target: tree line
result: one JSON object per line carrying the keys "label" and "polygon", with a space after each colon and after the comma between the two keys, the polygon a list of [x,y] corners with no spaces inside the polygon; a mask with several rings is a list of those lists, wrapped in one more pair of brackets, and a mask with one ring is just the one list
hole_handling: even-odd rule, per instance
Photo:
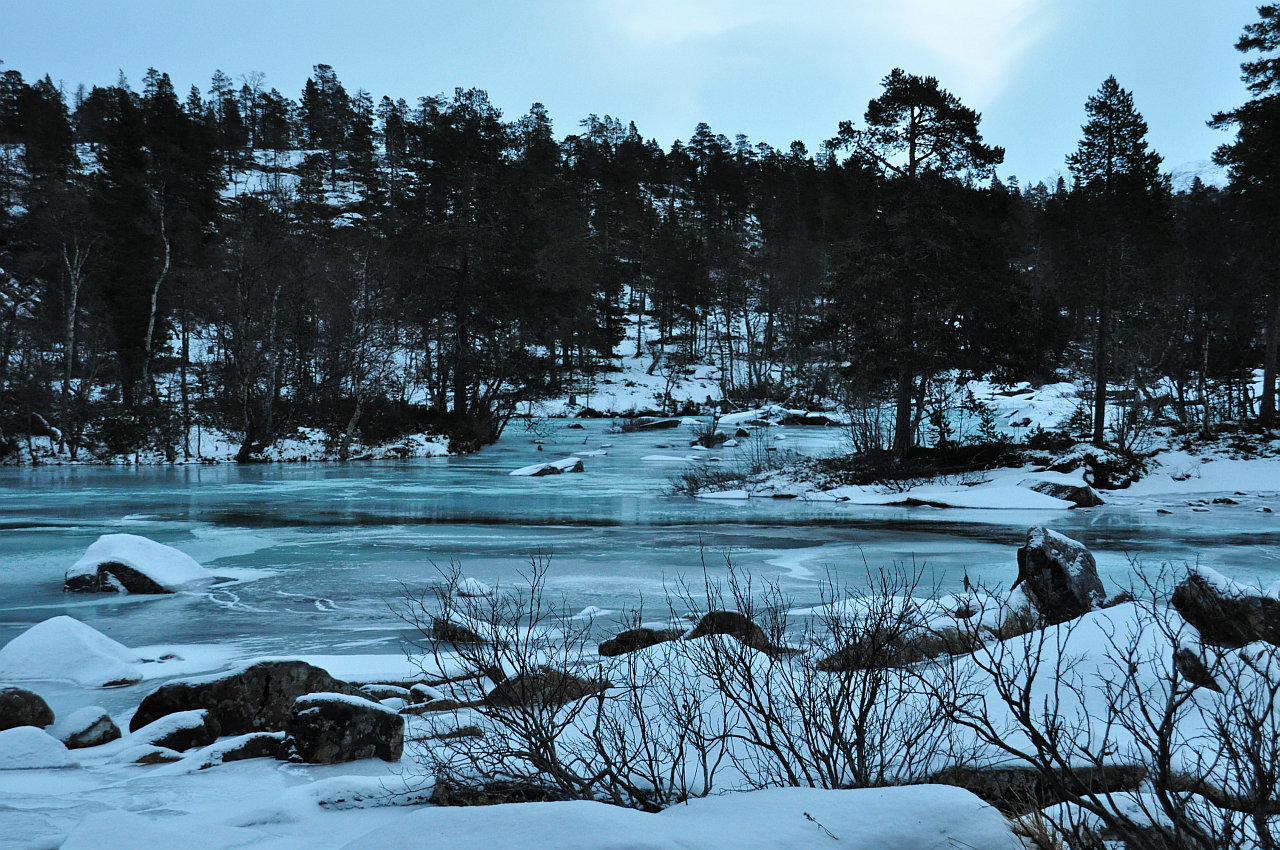
{"label": "tree line", "polygon": [[[316,65],[297,101],[267,87],[262,74],[214,74],[208,88],[179,97],[167,74],[151,69],[137,92],[125,80],[68,94],[47,76],[30,84],[14,69],[0,75],[0,437],[10,451],[30,435],[47,435],[68,453],[161,447],[172,457],[189,453],[193,421],[236,433],[244,460],[301,425],[326,429],[343,454],[356,433],[374,438],[427,428],[450,434],[458,451],[492,442],[523,403],[589,386],[618,348],[671,371],[700,358],[719,364],[726,397],[893,410],[884,448],[905,455],[927,436],[931,384],[945,372],[1042,382],[1064,368],[1087,377],[1094,403],[1080,413],[1095,444],[1116,439],[1108,392],[1142,395],[1167,376],[1165,408],[1204,432],[1220,419],[1256,418],[1273,425],[1280,308],[1276,290],[1276,133],[1280,123],[1280,13],[1266,5],[1238,43],[1252,100],[1211,120],[1236,135],[1215,154],[1231,185],[1173,192],[1131,93],[1109,77],[1085,105],[1081,136],[1066,163],[1071,179],[1023,186],[994,176],[1005,152],[982,137],[979,116],[932,78],[893,70],[861,120],[843,122],[819,151],[795,142],[785,151],[700,126],[666,149],[615,118],[590,115],[569,135],[557,136],[541,104],[509,121],[478,88],[406,101],[347,91],[332,67]],[[1266,375],[1256,410],[1251,375],[1260,364]]]}

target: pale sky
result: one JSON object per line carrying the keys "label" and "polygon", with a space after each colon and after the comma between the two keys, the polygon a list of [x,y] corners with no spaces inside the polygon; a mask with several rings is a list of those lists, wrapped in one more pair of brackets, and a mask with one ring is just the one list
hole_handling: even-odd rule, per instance
{"label": "pale sky", "polygon": [[0,0],[0,60],[30,81],[49,73],[72,91],[77,83],[111,85],[121,70],[137,89],[149,65],[169,73],[181,94],[194,83],[204,91],[215,68],[237,80],[252,70],[266,73],[266,84],[296,99],[314,63],[330,64],[346,87],[409,100],[462,87],[483,87],[508,118],[519,117],[536,101],[546,104],[559,136],[572,132],[589,112],[635,122],[642,134],[668,147],[675,138],[688,139],[699,120],[731,138],[739,133],[784,149],[797,138],[814,150],[846,119],[859,119],[891,68],[938,77],[943,86],[982,113],[984,137],[1009,151],[1001,175],[1017,174],[1024,183],[1055,179],[1079,137],[1084,102],[1110,74],[1133,93],[1167,169],[1209,156],[1229,135],[1204,127],[1211,114],[1246,101],[1234,44],[1244,25],[1257,19],[1255,0],[794,0],[457,0],[274,1],[266,0],[91,2]]}

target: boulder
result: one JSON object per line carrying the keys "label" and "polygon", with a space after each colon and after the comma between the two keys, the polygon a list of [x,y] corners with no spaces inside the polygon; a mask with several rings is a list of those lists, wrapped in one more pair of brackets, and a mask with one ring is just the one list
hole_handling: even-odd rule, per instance
{"label": "boulder", "polygon": [[1178,673],[1192,685],[1221,693],[1222,689],[1200,654],[1187,647],[1180,647],[1175,650],[1173,661]]}
{"label": "boulder", "polygon": [[848,672],[860,670],[904,667],[943,655],[956,655],[972,652],[980,641],[974,632],[962,632],[954,627],[935,630],[926,630],[910,635],[888,635],[874,631],[859,636],[858,640],[838,650],[817,663],[817,669],[824,672]]}
{"label": "boulder", "polygon": [[132,741],[178,752],[211,744],[221,735],[221,726],[207,709],[195,709],[167,714],[133,731],[131,737]]}
{"label": "boulder", "polygon": [[359,690],[371,699],[380,702],[387,699],[400,698],[408,702],[414,702],[412,692],[407,688],[395,685],[371,683],[360,686]]}
{"label": "boulder", "polygon": [[205,769],[228,762],[259,758],[269,758],[274,759],[278,757],[284,737],[284,732],[257,732],[244,735],[221,739],[200,752],[202,762],[199,769]]}
{"label": "boulder", "polygon": [[462,597],[474,598],[477,597],[488,597],[492,595],[493,591],[491,587],[485,583],[473,577],[466,577],[460,579],[453,588],[455,595]]}
{"label": "boulder", "polygon": [[1104,502],[1097,492],[1091,487],[1083,483],[1076,484],[1062,481],[1044,480],[1032,480],[1022,483],[1029,489],[1059,499],[1070,502],[1076,507],[1087,508],[1101,506]]}
{"label": "boulder", "polygon": [[670,629],[658,630],[646,628],[637,628],[625,631],[612,638],[601,643],[598,648],[598,654],[603,657],[613,657],[632,652],[665,642],[678,639],[683,633],[679,630]]}
{"label": "boulder", "polygon": [[67,592],[166,594],[185,584],[211,577],[210,573],[186,554],[172,547],[133,534],[111,534],[100,536],[65,574],[64,588]]}
{"label": "boulder", "polygon": [[1198,631],[1203,642],[1224,647],[1239,647],[1260,640],[1280,646],[1280,600],[1271,597],[1247,594],[1243,589],[1223,581],[1211,581],[1199,572],[1191,572],[1175,589],[1170,602],[1181,616]]}
{"label": "boulder", "polygon": [[433,640],[455,644],[483,644],[487,642],[483,637],[474,630],[455,622],[439,618],[433,618],[432,627],[432,636]]}
{"label": "boulder", "polygon": [[723,610],[709,611],[684,638],[690,640],[709,635],[722,634],[734,637],[746,646],[759,651],[771,654],[778,651],[762,628],[740,612]]}
{"label": "boulder", "polygon": [[1099,795],[1139,789],[1146,776],[1146,768],[1141,765],[1115,764],[1104,768],[1080,767],[1069,771],[1059,770],[1054,772],[1052,779],[1045,777],[1036,767],[1018,767],[951,768],[930,778],[927,782],[955,786],[966,789],[1008,816],[1022,816],[1056,804],[1072,801],[1087,793]]}
{"label": "boulder", "polygon": [[76,711],[55,723],[50,731],[70,749],[95,747],[121,738],[122,732],[103,708],[91,706]]}
{"label": "boulder", "polygon": [[293,704],[285,729],[286,735],[280,749],[280,757],[290,761],[320,764],[329,764],[376,757],[388,761],[398,761],[404,751],[404,718],[382,705],[340,693],[314,693],[299,697]]}
{"label": "boulder", "polygon": [[484,703],[492,707],[513,707],[537,704],[560,705],[602,692],[612,685],[606,681],[582,679],[568,672],[546,669],[510,677],[496,686],[484,697]]}
{"label": "boulder", "polygon": [[30,691],[16,687],[1,687],[0,692],[0,731],[21,726],[43,727],[51,725],[54,721],[54,713],[42,697]]}
{"label": "boulder", "polygon": [[1013,588],[1025,583],[1024,591],[1036,609],[1049,625],[1059,624],[1080,616],[1102,605],[1107,597],[1097,572],[1094,558],[1085,545],[1041,526],[1029,529],[1026,544],[1017,550],[1018,576]]}
{"label": "boulder", "polygon": [[623,431],[643,431],[666,430],[678,428],[681,424],[681,420],[676,418],[660,418],[638,417],[623,425]]}
{"label": "boulder", "polygon": [[169,682],[145,697],[130,724],[130,730],[139,729],[161,717],[176,712],[202,708],[207,709],[220,725],[222,734],[235,735],[258,731],[279,731],[284,729],[296,699],[302,695],[320,692],[334,692],[362,697],[357,689],[332,677],[324,670],[301,661],[270,661],[258,663],[237,672],[216,676]]}

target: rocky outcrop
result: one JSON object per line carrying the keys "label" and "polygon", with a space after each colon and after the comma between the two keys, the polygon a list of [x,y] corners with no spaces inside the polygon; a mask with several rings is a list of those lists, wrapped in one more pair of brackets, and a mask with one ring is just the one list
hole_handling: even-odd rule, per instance
{"label": "rocky outcrop", "polygon": [[1095,558],[1083,544],[1041,526],[1028,530],[1026,544],[1017,550],[1018,576],[1012,587],[1021,585],[1029,600],[1048,625],[1055,625],[1078,617],[1102,605],[1107,597],[1097,572]]}
{"label": "rocky outcrop", "polygon": [[1198,631],[1203,642],[1224,647],[1240,647],[1255,641],[1263,641],[1280,646],[1280,600],[1270,597],[1249,594],[1224,582],[1214,583],[1198,572],[1191,572],[1175,589],[1171,599],[1172,605],[1185,620]]}
{"label": "rocky outcrop", "polygon": [[17,687],[2,687],[0,691],[0,731],[23,726],[43,727],[51,725],[54,721],[54,713],[44,699],[33,692]]}
{"label": "rocky outcrop", "polygon": [[299,697],[293,704],[285,729],[286,735],[280,749],[280,758],[298,762],[329,764],[376,757],[388,761],[398,761],[403,753],[404,737],[404,719],[399,714],[377,703],[340,693],[315,693]]}
{"label": "rocky outcrop", "polygon": [[50,731],[70,749],[95,747],[121,738],[122,734],[120,730],[104,709],[96,706],[90,706],[74,712],[56,723]]}
{"label": "rocky outcrop", "polygon": [[599,693],[612,686],[606,681],[584,679],[567,672],[548,669],[518,675],[507,679],[495,686],[485,697],[484,702],[491,707],[514,707],[538,704],[547,705],[561,705]]}
{"label": "rocky outcrop", "polygon": [[601,643],[598,648],[598,654],[603,657],[613,657],[632,652],[662,643],[678,639],[681,635],[682,631],[671,629],[658,630],[646,628],[637,628],[625,631],[612,638]]}
{"label": "rocky outcrop", "polygon": [[357,689],[332,677],[324,670],[301,661],[274,661],[259,663],[240,671],[220,676],[167,683],[144,699],[130,724],[130,730],[137,730],[159,718],[175,712],[204,708],[219,722],[222,734],[235,735],[258,731],[278,731],[284,729],[296,699],[306,694],[322,692],[335,692],[362,698]]}

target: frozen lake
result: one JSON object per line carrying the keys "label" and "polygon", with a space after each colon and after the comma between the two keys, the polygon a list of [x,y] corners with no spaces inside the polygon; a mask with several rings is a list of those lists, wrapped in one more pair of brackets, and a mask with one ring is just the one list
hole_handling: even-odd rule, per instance
{"label": "frozen lake", "polygon": [[[407,633],[392,609],[404,591],[440,581],[439,570],[456,561],[465,573],[495,585],[511,585],[536,553],[551,557],[549,589],[576,610],[595,605],[605,628],[642,603],[650,620],[664,615],[666,588],[681,575],[701,583],[703,557],[712,577],[723,576],[726,554],[757,579],[777,580],[799,605],[818,601],[817,585],[829,574],[858,583],[867,569],[915,562],[944,590],[958,589],[964,575],[1007,586],[1017,571],[1013,552],[1031,524],[1045,524],[1079,538],[1095,551],[1109,589],[1129,582],[1129,556],[1151,567],[1165,561],[1200,561],[1244,581],[1268,584],[1280,576],[1280,515],[1258,511],[1277,502],[1274,491],[1236,495],[1237,505],[1190,509],[1185,497],[1116,497],[1111,505],[1087,511],[992,511],[868,506],[762,499],[740,502],[695,500],[670,494],[670,481],[690,452],[690,430],[609,435],[609,421],[553,420],[531,429],[516,421],[499,444],[470,457],[407,461],[242,466],[9,468],[0,470],[0,646],[36,621],[68,613],[127,645],[229,643],[238,654],[397,653]],[[124,530],[181,548],[212,570],[237,581],[165,597],[83,597],[61,592],[62,574],[98,535]],[[839,447],[839,429],[777,428],[777,449],[817,455]],[[583,456],[586,473],[539,478],[511,477],[508,472],[524,465],[596,450],[607,454]],[[705,453],[733,464],[734,448]]]}

